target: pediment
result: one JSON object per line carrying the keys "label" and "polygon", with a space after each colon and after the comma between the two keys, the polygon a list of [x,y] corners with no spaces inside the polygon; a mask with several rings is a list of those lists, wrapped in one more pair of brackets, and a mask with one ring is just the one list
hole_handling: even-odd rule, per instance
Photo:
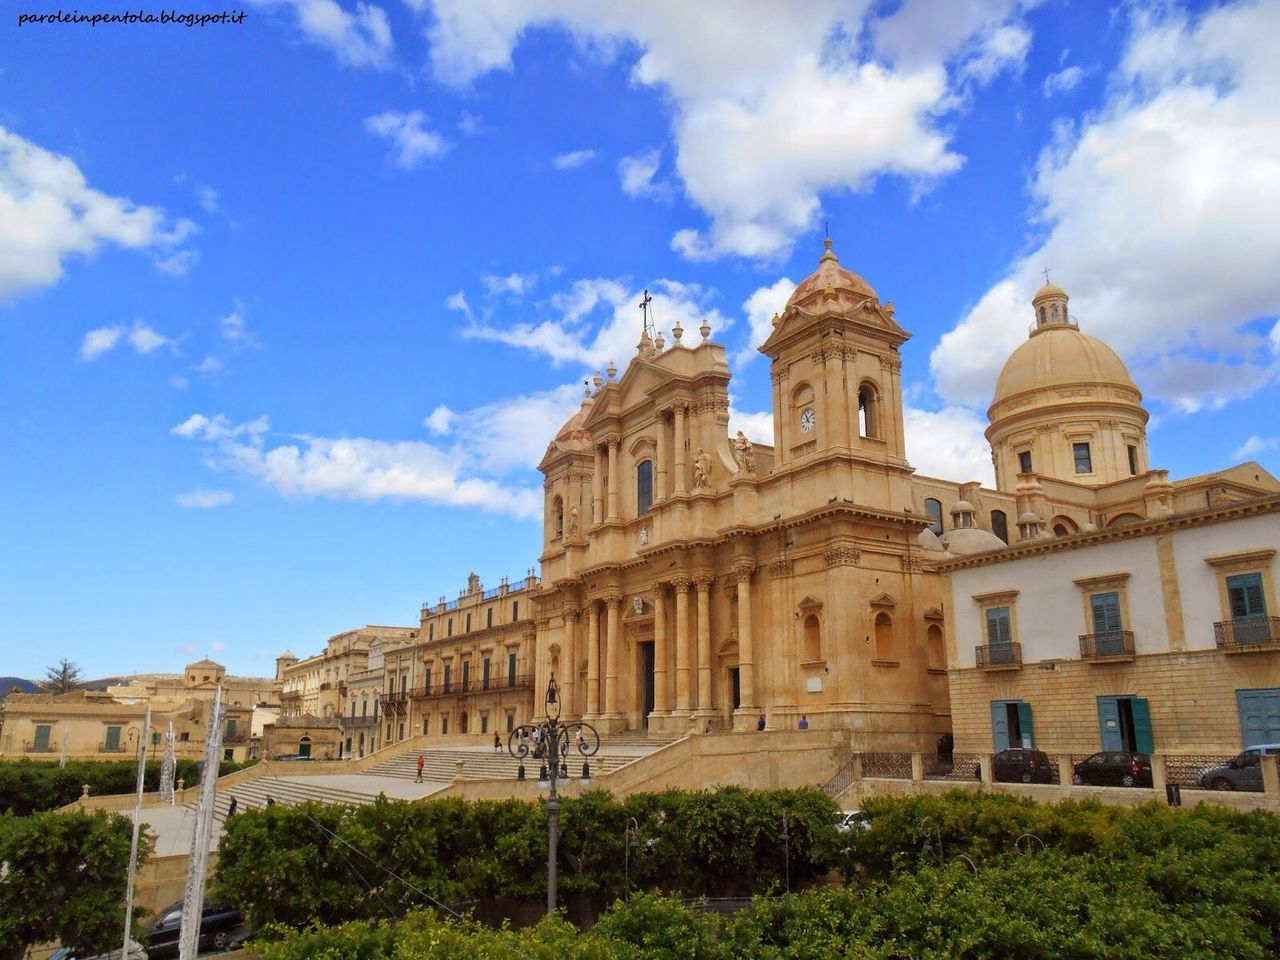
{"label": "pediment", "polygon": [[932,620],[941,621],[945,620],[945,616],[942,610],[939,607],[933,606],[926,609],[923,615],[925,620]]}
{"label": "pediment", "polygon": [[893,597],[886,593],[881,593],[870,600],[870,605],[874,607],[882,607],[893,608],[897,606],[896,601]]}

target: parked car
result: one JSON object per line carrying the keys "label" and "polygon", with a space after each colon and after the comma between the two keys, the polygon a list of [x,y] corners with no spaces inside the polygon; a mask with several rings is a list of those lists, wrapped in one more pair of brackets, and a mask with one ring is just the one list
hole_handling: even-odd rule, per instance
{"label": "parked car", "polygon": [[[222,950],[239,946],[249,935],[243,912],[237,908],[225,906],[204,906],[199,934],[198,949],[204,951],[210,949]],[[150,960],[178,955],[183,903],[178,902],[160,911],[145,931]]]}
{"label": "parked car", "polygon": [[[48,960],[121,960],[122,952],[119,948],[108,953],[86,956],[79,953],[72,947],[60,947],[49,956]],[[127,960],[149,960],[147,951],[135,940],[130,940],[127,956]]]}
{"label": "parked car", "polygon": [[996,782],[1014,782],[1050,784],[1054,782],[1054,770],[1047,754],[1041,751],[1022,748],[1009,748],[993,755],[992,766],[993,777]]}
{"label": "parked car", "polygon": [[852,830],[869,830],[871,826],[869,813],[861,811],[841,811],[836,828],[838,832],[848,832]]}
{"label": "parked car", "polygon": [[1204,769],[1197,780],[1200,787],[1218,790],[1233,790],[1259,792],[1263,790],[1261,767],[1259,758],[1264,755],[1280,755],[1280,743],[1269,743],[1252,746],[1225,764]]}
{"label": "parked car", "polygon": [[1089,757],[1074,766],[1073,782],[1078,785],[1116,785],[1128,787],[1149,787],[1153,785],[1150,757],[1144,754],[1115,751],[1103,751]]}

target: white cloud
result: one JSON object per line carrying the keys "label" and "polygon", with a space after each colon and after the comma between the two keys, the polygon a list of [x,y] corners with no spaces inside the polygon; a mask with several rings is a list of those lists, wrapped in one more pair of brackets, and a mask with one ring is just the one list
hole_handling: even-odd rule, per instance
{"label": "white cloud", "polygon": [[213,214],[217,212],[219,208],[219,195],[217,191],[210,187],[202,185],[196,188],[196,196],[199,203],[203,210],[208,214]]}
{"label": "white cloud", "polygon": [[182,249],[165,256],[156,258],[153,263],[160,271],[171,276],[184,276],[199,261],[199,254],[196,250]]}
{"label": "white cloud", "polygon": [[79,353],[82,360],[91,361],[114,348],[117,344],[123,332],[123,328],[118,326],[98,328],[85,333]]}
{"label": "white cloud", "polygon": [[210,644],[211,649],[215,652],[220,652],[225,648],[225,644],[220,641],[215,641]]}
{"label": "white cloud", "polygon": [[238,350],[261,347],[261,343],[253,332],[248,329],[244,314],[244,307],[237,301],[232,312],[218,320],[219,331],[222,338]]}
{"label": "white cloud", "polygon": [[1043,83],[1043,92],[1045,97],[1051,97],[1055,95],[1069,92],[1075,88],[1083,78],[1085,72],[1081,67],[1072,65],[1046,77]]}
{"label": "white cloud", "polygon": [[234,498],[230,492],[222,490],[196,489],[175,495],[175,503],[183,508],[209,509],[230,503]]}
{"label": "white cloud", "polygon": [[424,421],[424,425],[434,434],[441,435],[448,434],[455,419],[455,413],[445,405],[438,405]]}
{"label": "white cloud", "polygon": [[[634,83],[659,88],[670,101],[676,170],[686,196],[710,217],[710,229],[685,227],[672,236],[672,248],[693,259],[732,254],[766,259],[786,254],[794,237],[817,222],[822,191],[866,189],[886,173],[909,179],[917,191],[961,166],[962,159],[949,149],[949,115],[964,106],[963,90],[1021,65],[1030,41],[1019,0],[965,0],[941,5],[934,0],[907,0],[882,17],[886,6],[866,0],[816,0],[812,3],[780,4],[773,0],[705,0],[697,4],[623,0],[605,4],[574,0],[436,0],[427,33],[436,77],[461,86],[492,70],[512,69],[514,47],[531,28],[552,26],[568,31],[587,55],[607,60],[630,48],[640,51],[631,73]],[[635,163],[630,172],[630,190],[645,191],[652,163]]]}
{"label": "white cloud", "polygon": [[[443,505],[472,507],[525,520],[541,516],[541,490],[508,485],[469,474],[469,456],[459,446],[446,451],[423,441],[388,441],[366,438],[327,438],[302,435],[274,446],[266,443],[267,417],[236,425],[221,414],[211,417],[197,413],[172,429],[173,434],[205,443],[208,463],[215,469],[253,477],[285,496],[309,496],[369,502],[384,500],[413,500]],[[498,451],[480,450],[474,459],[498,456]]]}
{"label": "white cloud", "polygon": [[728,431],[730,436],[736,436],[737,431],[741,431],[754,442],[770,446],[774,445],[774,420],[773,413],[769,411],[749,412],[739,410],[733,405],[731,396],[731,401]]}
{"label": "white cloud", "polygon": [[286,8],[292,11],[303,36],[310,41],[329,50],[346,66],[387,69],[391,64],[394,44],[387,14],[382,7],[358,0],[349,11],[333,0],[250,0],[254,5],[265,8]]}
{"label": "white cloud", "polygon": [[425,116],[419,109],[407,112],[388,111],[366,118],[364,124],[367,131],[388,140],[392,144],[395,163],[404,170],[416,169],[424,160],[437,157],[444,153],[448,145],[441,136],[424,128]]}
{"label": "white cloud", "polygon": [[[599,369],[613,361],[623,370],[635,354],[641,331],[641,316],[638,307],[643,292],[623,280],[597,278],[575,281],[568,290],[552,296],[542,309],[549,307],[555,314],[542,319],[501,326],[486,320],[475,320],[461,332],[466,337],[505,344],[549,357],[555,365],[574,362]],[[697,329],[705,317],[713,329],[712,338],[722,343],[723,333],[731,327],[731,320],[707,305],[710,295],[697,285],[658,279],[650,288],[652,316],[664,332],[669,347],[674,341],[669,331],[678,321],[683,328],[685,346],[696,346],[700,339]]]}
{"label": "white cloud", "polygon": [[784,276],[773,284],[759,288],[750,295],[743,305],[749,328],[748,340],[734,358],[736,365],[740,367],[759,355],[758,348],[772,333],[772,320],[775,314],[780,314],[797,285],[788,277]]}
{"label": "white cloud", "polygon": [[445,305],[448,309],[462,313],[469,318],[473,316],[472,311],[463,292],[459,290],[445,299]]}
{"label": "white cloud", "polygon": [[537,275],[513,273],[505,276],[485,275],[482,279],[488,297],[496,297],[506,295],[518,300],[533,287]]}
{"label": "white cloud", "polygon": [[987,420],[967,408],[949,406],[933,412],[906,405],[903,410],[907,458],[921,475],[965,481],[977,480],[987,486],[994,486],[994,474],[990,447],[984,436]]}
{"label": "white cloud", "polygon": [[617,166],[621,188],[628,197],[664,200],[671,198],[671,190],[669,185],[655,179],[660,165],[661,155],[660,149],[653,149],[639,154],[622,158]]}
{"label": "white cloud", "polygon": [[1231,455],[1234,460],[1246,460],[1253,459],[1260,454],[1273,451],[1280,450],[1280,437],[1274,436],[1266,437],[1251,435],[1244,443],[1233,451]]}
{"label": "white cloud", "polygon": [[139,323],[134,326],[127,336],[128,342],[139,355],[148,355],[161,347],[167,346],[172,348],[175,344],[174,340],[166,337],[144,324]]}
{"label": "white cloud", "polygon": [[189,379],[180,375],[175,374],[170,376],[169,380],[169,384],[176,389],[186,389],[189,385]]}
{"label": "white cloud", "polygon": [[1111,99],[1078,130],[1064,127],[1041,157],[1031,188],[1045,232],[1042,243],[1007,272],[941,341],[930,358],[938,393],[951,403],[987,404],[1003,359],[1024,338],[1032,316],[1028,300],[1040,284],[1039,268],[1050,265],[1055,281],[1073,293],[1072,310],[1084,329],[1119,350],[1145,393],[1185,412],[1221,405],[1275,379],[1277,360],[1257,322],[1280,314],[1280,175],[1280,98],[1280,62],[1269,39],[1280,16],[1280,1],[1213,8],[1194,24],[1181,16],[1135,13],[1122,68],[1113,78]]}
{"label": "white cloud", "polygon": [[161,208],[136,205],[128,199],[112,196],[90,187],[80,168],[69,158],[45,149],[0,126],[0,301],[20,293],[54,284],[63,276],[65,260],[72,255],[91,256],[104,245],[133,249],[162,250],[180,244],[195,228],[188,220],[170,220]]}
{"label": "white cloud", "polygon": [[596,151],[591,149],[583,149],[560,154],[554,157],[552,161],[553,167],[558,170],[566,170],[575,169],[584,165],[596,157]]}

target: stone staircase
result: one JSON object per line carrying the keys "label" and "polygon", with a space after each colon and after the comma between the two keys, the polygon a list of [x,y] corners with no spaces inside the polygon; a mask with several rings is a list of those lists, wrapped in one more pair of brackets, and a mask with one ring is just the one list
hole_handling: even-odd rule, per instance
{"label": "stone staircase", "polygon": [[[501,752],[471,750],[427,748],[421,752],[424,759],[423,780],[451,782],[457,776],[459,760],[463,763],[462,774],[463,779],[516,779],[519,761],[511,757],[505,748]],[[417,753],[412,752],[382,761],[371,768],[368,773],[412,780],[417,778]],[[593,775],[612,772],[639,758],[640,754],[611,754],[603,746],[599,754],[587,759]],[[525,760],[526,777],[535,779],[543,762],[530,757]],[[572,754],[566,761],[574,778],[580,775],[583,758]]]}
{"label": "stone staircase", "polygon": [[[376,793],[368,793],[339,788],[319,782],[307,777],[289,778],[269,776],[244,781],[233,786],[219,789],[215,799],[215,821],[225,820],[232,796],[236,798],[238,812],[265,806],[268,797],[280,804],[290,805],[305,802],[359,804],[366,804],[374,801]],[[195,803],[187,804],[188,809],[194,811]]]}

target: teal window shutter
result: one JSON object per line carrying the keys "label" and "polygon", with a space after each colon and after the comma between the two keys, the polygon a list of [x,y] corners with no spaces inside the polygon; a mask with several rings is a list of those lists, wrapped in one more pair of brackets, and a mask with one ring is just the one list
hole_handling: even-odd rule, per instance
{"label": "teal window shutter", "polygon": [[1009,736],[1007,705],[1005,701],[992,701],[990,707],[992,724],[993,746],[995,753],[1010,748]]}
{"label": "teal window shutter", "polygon": [[1016,704],[1019,729],[1021,740],[1021,746],[1028,749],[1033,748],[1034,742],[1031,705],[1020,701]]}
{"label": "teal window shutter", "polygon": [[986,612],[987,626],[987,640],[989,646],[1006,645],[1012,643],[1010,620],[1010,609],[1006,606],[988,608]]}
{"label": "teal window shutter", "polygon": [[1130,700],[1134,727],[1135,751],[1142,754],[1152,754],[1154,750],[1153,734],[1149,704],[1145,698],[1135,698]]}
{"label": "teal window shutter", "polygon": [[1090,599],[1094,633],[1099,634],[1117,632],[1121,631],[1123,627],[1120,609],[1119,594],[1114,592],[1091,594]]}
{"label": "teal window shutter", "polygon": [[1229,576],[1226,580],[1231,616],[1234,619],[1267,616],[1260,572]]}
{"label": "teal window shutter", "polygon": [[1123,749],[1123,745],[1120,730],[1118,699],[1114,697],[1097,697],[1101,745],[1103,750],[1116,751]]}

